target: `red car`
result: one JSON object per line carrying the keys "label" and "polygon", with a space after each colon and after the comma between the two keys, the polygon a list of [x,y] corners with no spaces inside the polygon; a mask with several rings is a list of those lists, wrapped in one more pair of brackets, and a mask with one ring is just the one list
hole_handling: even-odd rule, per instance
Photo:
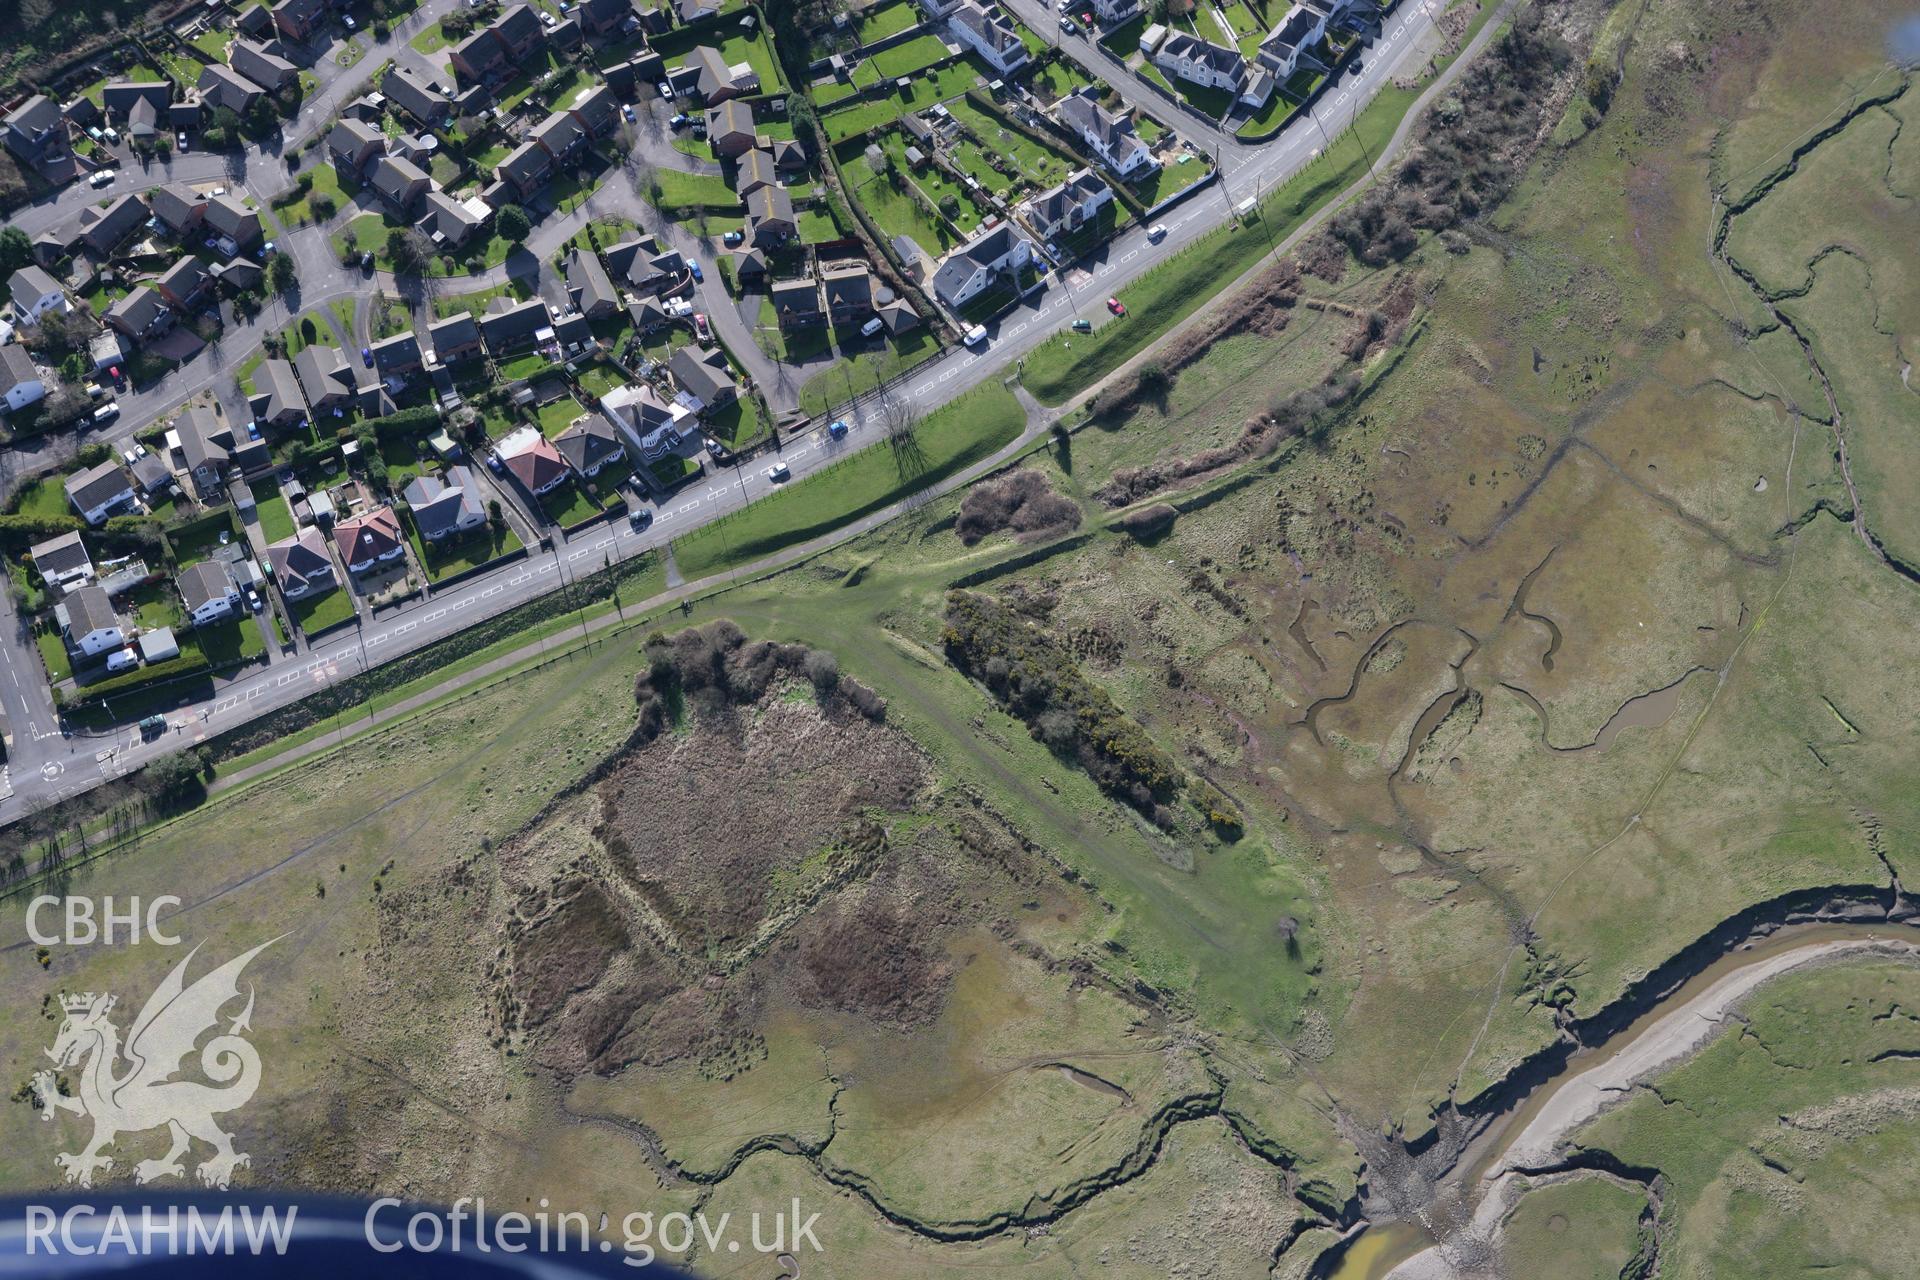
{"label": "red car", "polygon": [[712,342],[712,335],[708,318],[704,313],[697,313],[692,317],[695,333],[698,340],[703,346]]}
{"label": "red car", "polygon": [[1106,302],[1107,309],[1114,315],[1123,317],[1127,314],[1125,306],[1115,297],[1109,297]]}

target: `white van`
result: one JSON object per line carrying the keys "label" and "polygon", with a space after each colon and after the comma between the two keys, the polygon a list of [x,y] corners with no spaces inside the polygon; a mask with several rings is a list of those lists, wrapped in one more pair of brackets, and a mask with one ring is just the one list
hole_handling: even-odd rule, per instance
{"label": "white van", "polygon": [[865,323],[861,328],[860,332],[862,337],[872,337],[882,329],[883,323],[879,317],[874,317]]}
{"label": "white van", "polygon": [[963,338],[965,345],[972,347],[980,347],[985,345],[988,335],[987,331],[983,325],[976,325],[967,331]]}
{"label": "white van", "polygon": [[106,666],[109,673],[119,673],[129,670],[138,666],[138,658],[137,651],[131,647],[127,647],[113,653],[108,657]]}

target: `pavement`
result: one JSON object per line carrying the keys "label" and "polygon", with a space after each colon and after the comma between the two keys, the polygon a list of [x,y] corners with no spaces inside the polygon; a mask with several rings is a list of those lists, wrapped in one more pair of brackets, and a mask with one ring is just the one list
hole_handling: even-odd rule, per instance
{"label": "pavement", "polygon": [[[674,495],[645,532],[609,523],[485,574],[322,638],[305,651],[218,683],[211,697],[170,711],[168,731],[146,742],[133,727],[97,736],[62,729],[33,646],[5,593],[0,593],[0,699],[15,736],[9,762],[0,772],[0,825],[95,786],[164,753],[179,749],[553,590],[603,564],[663,547],[673,538],[734,512],[775,487],[760,471],[713,476]],[[1098,259],[996,320],[982,349],[955,348],[919,367],[890,391],[926,411],[976,386],[1011,378],[1023,356],[1077,317],[1108,324],[1105,297],[1231,218],[1234,204],[1269,190],[1309,164],[1382,87],[1431,56],[1433,24],[1423,5],[1405,5],[1387,19],[1361,70],[1326,88],[1309,114],[1266,145],[1221,145],[1221,180],[1161,219],[1168,233],[1156,243],[1137,225],[1104,246]],[[270,305],[252,324],[235,325],[211,351],[154,386],[125,397],[110,438],[123,439],[233,373],[265,336],[301,313],[339,297],[399,288],[389,275],[375,280],[338,266],[324,227],[308,227],[279,237],[296,259],[301,282],[297,297]],[[712,248],[660,219],[616,172],[578,209],[543,222],[515,262],[545,263],[555,248],[592,217],[623,215],[712,262]],[[881,439],[879,396],[868,394],[839,411],[851,428],[843,440],[831,441],[822,430],[783,443],[780,454],[797,480]],[[722,337],[764,388],[784,380],[733,306],[708,306]],[[356,66],[367,73],[389,54],[405,61],[411,52],[399,31],[386,47],[370,50]],[[172,163],[210,177],[227,173],[226,158],[188,155]],[[515,268],[513,262],[481,278],[441,282],[440,288],[463,291],[497,283]],[[283,181],[263,188],[254,185],[266,162],[249,165],[244,183],[261,203],[284,185],[285,169],[273,158]],[[1416,114],[1412,112],[1375,162],[1375,171],[1405,144]],[[332,78],[324,91],[343,101],[359,87],[350,72]],[[69,217],[95,195],[82,187],[62,201]],[[427,0],[420,21],[430,21],[457,0]],[[1464,56],[1426,91],[1428,102],[1468,60]],[[873,527],[888,511],[849,525],[844,536]],[[1477,50],[1499,25],[1489,21],[1473,42]],[[60,219],[38,205],[27,212],[49,224]],[[1038,10],[1037,0],[1012,0],[1017,11]]]}

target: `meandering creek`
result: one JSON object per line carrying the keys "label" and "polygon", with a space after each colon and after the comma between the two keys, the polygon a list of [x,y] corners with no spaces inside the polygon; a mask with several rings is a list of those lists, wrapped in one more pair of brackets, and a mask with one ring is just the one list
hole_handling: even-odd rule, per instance
{"label": "meandering creek", "polygon": [[[1459,1183],[1474,1206],[1469,1231],[1484,1242],[1494,1240],[1515,1196],[1521,1171],[1552,1165],[1565,1141],[1623,1096],[1628,1087],[1674,1065],[1706,1046],[1739,1002],[1770,980],[1811,963],[1876,955],[1902,956],[1920,963],[1920,929],[1882,921],[1868,924],[1824,923],[1783,927],[1766,938],[1739,946],[1698,973],[1606,1042],[1574,1053],[1558,1077],[1534,1089],[1520,1105],[1494,1122],[1469,1146],[1460,1163]],[[1472,1273],[1456,1268],[1446,1246],[1414,1222],[1396,1222],[1370,1228],[1355,1237],[1331,1273],[1330,1280],[1460,1280]]]}

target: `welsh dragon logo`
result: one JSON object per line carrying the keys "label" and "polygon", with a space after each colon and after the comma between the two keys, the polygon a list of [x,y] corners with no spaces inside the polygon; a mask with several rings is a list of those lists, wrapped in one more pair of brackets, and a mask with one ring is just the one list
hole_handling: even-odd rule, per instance
{"label": "welsh dragon logo", "polygon": [[194,1170],[200,1184],[226,1190],[235,1170],[251,1162],[213,1118],[242,1107],[255,1095],[262,1074],[258,1052],[241,1034],[249,1030],[254,998],[249,986],[245,1006],[227,1027],[199,1049],[200,1071],[213,1085],[176,1077],[206,1031],[217,1029],[222,1008],[240,996],[239,979],[244,967],[272,942],[251,949],[188,986],[184,977],[198,946],[172,970],[147,1001],[122,1042],[120,1032],[110,1016],[117,998],[105,993],[71,994],[60,999],[65,1018],[48,1056],[62,1071],[80,1066],[76,1097],[62,1093],[53,1070],[40,1070],[31,1081],[47,1121],[62,1111],[93,1118],[94,1134],[82,1151],[56,1155],[67,1182],[90,1188],[96,1173],[110,1172],[114,1159],[101,1153],[122,1134],[166,1127],[172,1142],[164,1157],[139,1161],[134,1168],[134,1180],[142,1185],[167,1176],[186,1177],[182,1160],[195,1140],[212,1146],[215,1152]]}

